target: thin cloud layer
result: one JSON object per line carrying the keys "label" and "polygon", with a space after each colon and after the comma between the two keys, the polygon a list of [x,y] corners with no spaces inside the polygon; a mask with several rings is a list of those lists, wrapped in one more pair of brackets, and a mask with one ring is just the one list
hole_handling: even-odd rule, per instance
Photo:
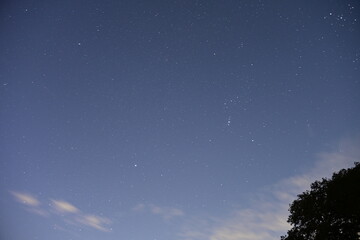
{"label": "thin cloud layer", "polygon": [[[359,144],[349,141],[343,141],[337,151],[319,154],[316,162],[314,168],[307,173],[285,179],[259,192],[255,198],[257,199],[251,208],[234,210],[230,217],[223,219],[218,219],[214,221],[210,219],[201,220],[208,222],[206,228],[189,227],[180,234],[180,238],[188,240],[274,240],[278,240],[290,227],[286,220],[289,214],[288,209],[291,202],[296,199],[296,195],[310,188],[311,183],[316,180],[325,177],[331,177],[332,173],[343,168],[352,167],[354,162],[359,161],[360,153],[357,147]],[[198,224],[192,224],[193,227]]]}

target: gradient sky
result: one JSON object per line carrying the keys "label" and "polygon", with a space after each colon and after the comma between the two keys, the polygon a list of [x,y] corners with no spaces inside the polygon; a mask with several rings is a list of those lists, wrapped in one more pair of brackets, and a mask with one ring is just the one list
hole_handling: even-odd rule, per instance
{"label": "gradient sky", "polygon": [[146,240],[277,240],[290,228],[286,223],[288,206],[297,194],[309,187],[310,182],[359,161],[360,133],[360,2],[355,0],[282,1],[242,0],[171,0],[163,1],[147,0],[137,1],[93,0],[35,1],[7,0],[0,3],[0,238],[8,240]]}

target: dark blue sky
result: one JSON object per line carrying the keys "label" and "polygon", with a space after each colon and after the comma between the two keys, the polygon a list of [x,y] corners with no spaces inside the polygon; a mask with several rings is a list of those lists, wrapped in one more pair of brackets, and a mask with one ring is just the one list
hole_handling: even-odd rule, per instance
{"label": "dark blue sky", "polygon": [[204,240],[248,240],[277,239],[286,232],[286,210],[295,195],[304,190],[312,180],[347,166],[359,157],[360,109],[360,1],[229,1],[95,1],[66,1],[6,1],[0,4],[0,231],[4,239],[62,239]]}

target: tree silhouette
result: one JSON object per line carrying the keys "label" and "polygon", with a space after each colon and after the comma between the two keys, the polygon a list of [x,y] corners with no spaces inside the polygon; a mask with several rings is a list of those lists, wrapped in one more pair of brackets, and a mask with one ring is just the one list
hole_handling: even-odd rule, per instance
{"label": "tree silhouette", "polygon": [[352,240],[359,239],[360,229],[360,163],[355,163],[354,168],[344,169],[340,170],[338,173],[334,173],[331,179],[327,179],[323,178],[322,181],[316,181],[311,184],[311,189],[299,195],[297,199],[290,205],[290,214],[288,221],[293,227],[288,231],[286,236],[281,237],[282,240]]}

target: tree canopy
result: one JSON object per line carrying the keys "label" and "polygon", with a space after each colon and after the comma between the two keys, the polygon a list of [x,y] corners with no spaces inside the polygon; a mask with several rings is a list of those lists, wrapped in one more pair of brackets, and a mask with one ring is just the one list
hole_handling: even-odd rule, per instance
{"label": "tree canopy", "polygon": [[286,236],[281,237],[282,240],[340,240],[350,240],[359,239],[360,229],[360,163],[355,163],[354,168],[343,169],[333,175],[331,179],[324,178],[320,181],[316,181],[311,184],[311,190],[306,191],[299,195],[297,199],[290,205],[290,214],[288,221],[293,227],[288,231]]}

